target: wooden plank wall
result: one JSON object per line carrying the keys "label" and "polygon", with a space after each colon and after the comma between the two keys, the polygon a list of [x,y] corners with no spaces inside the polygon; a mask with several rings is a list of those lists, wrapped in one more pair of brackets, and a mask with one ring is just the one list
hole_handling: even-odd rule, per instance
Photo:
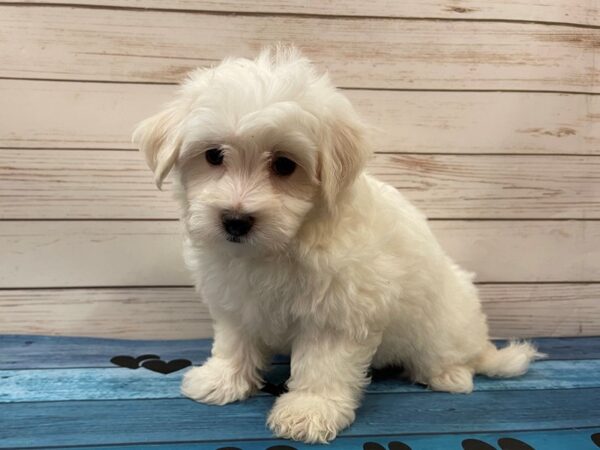
{"label": "wooden plank wall", "polygon": [[342,87],[366,119],[382,130],[370,170],[402,191],[427,213],[438,236],[453,257],[475,273],[495,337],[583,335],[600,334],[600,84],[598,80],[600,37],[600,3],[586,0],[549,0],[541,3],[518,0],[393,0],[283,1],[179,0],[74,0],[0,1],[0,333],[62,334],[135,338],[187,338],[210,336],[210,319],[194,293],[181,261],[176,210],[170,194],[157,192],[142,159],[129,142],[134,123],[158,110],[190,68],[213,64],[228,55],[253,56],[262,45],[278,41],[295,42]]}

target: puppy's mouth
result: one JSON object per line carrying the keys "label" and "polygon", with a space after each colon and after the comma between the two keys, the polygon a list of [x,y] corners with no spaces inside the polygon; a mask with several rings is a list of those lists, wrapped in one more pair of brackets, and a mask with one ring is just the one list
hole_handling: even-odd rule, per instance
{"label": "puppy's mouth", "polygon": [[230,235],[229,234],[226,236],[226,240],[230,242],[237,243],[243,243],[244,241],[244,239],[242,237]]}

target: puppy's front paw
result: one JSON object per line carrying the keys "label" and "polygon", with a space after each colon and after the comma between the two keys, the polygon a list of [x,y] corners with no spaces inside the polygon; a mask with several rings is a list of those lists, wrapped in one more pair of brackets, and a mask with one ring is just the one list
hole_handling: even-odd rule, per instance
{"label": "puppy's front paw", "polygon": [[344,408],[337,402],[318,395],[295,392],[290,392],[279,397],[269,415],[267,424],[276,436],[311,443],[325,443],[335,438],[340,431],[350,425],[354,420],[355,415],[352,408]]}
{"label": "puppy's front paw", "polygon": [[182,393],[188,397],[199,402],[210,404],[221,405],[245,399],[257,390],[259,386],[259,381],[243,375],[245,371],[234,367],[228,360],[211,357],[204,365],[190,369],[184,376],[181,388]]}

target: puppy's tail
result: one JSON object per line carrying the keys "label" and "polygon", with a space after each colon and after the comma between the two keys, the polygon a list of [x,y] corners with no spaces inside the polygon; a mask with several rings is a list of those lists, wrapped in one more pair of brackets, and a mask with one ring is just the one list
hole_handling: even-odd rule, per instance
{"label": "puppy's tail", "polygon": [[534,345],[526,341],[511,341],[507,346],[501,349],[496,348],[491,342],[479,356],[475,364],[475,372],[481,374],[491,377],[514,377],[522,375],[527,372],[530,362],[534,360],[545,358],[545,354],[539,353]]}

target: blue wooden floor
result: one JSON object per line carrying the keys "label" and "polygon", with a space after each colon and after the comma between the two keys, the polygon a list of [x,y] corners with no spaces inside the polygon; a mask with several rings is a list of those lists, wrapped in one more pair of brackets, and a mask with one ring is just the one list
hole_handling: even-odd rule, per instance
{"label": "blue wooden floor", "polygon": [[[268,376],[268,389],[247,401],[221,407],[202,405],[182,397],[178,388],[188,360],[197,364],[206,359],[210,349],[210,340],[166,341],[139,341],[81,338],[26,336],[0,336],[0,448],[141,449],[210,449],[271,450],[312,449],[320,447],[275,439],[265,426],[266,415],[290,371],[286,358],[276,359]],[[599,338],[537,339],[539,349],[550,357],[536,363],[528,374],[520,378],[505,380],[476,379],[476,392],[467,396],[432,392],[404,381],[393,371],[376,372],[353,425],[325,448],[367,450],[589,450],[600,448],[600,342]]]}

